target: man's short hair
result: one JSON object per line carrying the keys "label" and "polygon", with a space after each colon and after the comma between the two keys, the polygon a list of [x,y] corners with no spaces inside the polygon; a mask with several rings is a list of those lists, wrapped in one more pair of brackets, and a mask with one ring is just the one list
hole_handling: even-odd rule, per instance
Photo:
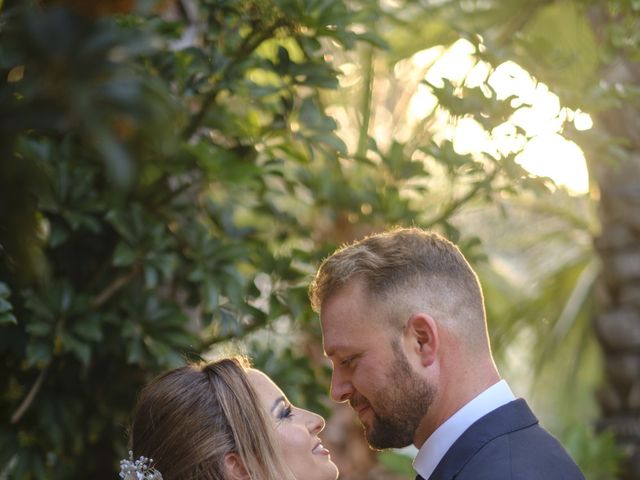
{"label": "man's short hair", "polygon": [[323,303],[349,283],[356,281],[362,282],[363,291],[369,301],[379,301],[391,311],[401,314],[406,309],[423,308],[441,324],[460,328],[470,335],[479,335],[481,329],[486,339],[486,327],[482,292],[477,276],[457,246],[439,234],[416,228],[399,228],[369,236],[352,244],[344,246],[323,261],[309,289],[311,304],[315,311],[320,312]]}

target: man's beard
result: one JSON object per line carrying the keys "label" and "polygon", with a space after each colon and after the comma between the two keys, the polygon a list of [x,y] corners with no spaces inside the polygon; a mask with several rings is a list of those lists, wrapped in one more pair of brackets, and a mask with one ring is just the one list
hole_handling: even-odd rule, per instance
{"label": "man's beard", "polygon": [[388,372],[388,383],[375,400],[377,411],[371,406],[373,420],[368,429],[365,425],[365,432],[369,445],[374,449],[401,448],[412,444],[415,432],[432,403],[436,392],[436,387],[421,378],[414,372],[399,345],[393,344],[395,360]]}

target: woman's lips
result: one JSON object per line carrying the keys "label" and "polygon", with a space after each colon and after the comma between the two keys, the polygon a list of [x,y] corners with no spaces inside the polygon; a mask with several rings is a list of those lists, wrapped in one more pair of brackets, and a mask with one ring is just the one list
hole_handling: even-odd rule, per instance
{"label": "woman's lips", "polygon": [[312,449],[312,454],[319,455],[329,455],[330,453],[328,449],[326,449],[320,442]]}

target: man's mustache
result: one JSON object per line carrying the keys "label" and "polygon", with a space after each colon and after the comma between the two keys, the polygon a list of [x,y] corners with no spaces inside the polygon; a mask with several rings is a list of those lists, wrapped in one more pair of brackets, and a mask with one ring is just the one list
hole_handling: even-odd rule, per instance
{"label": "man's mustache", "polygon": [[351,408],[356,409],[359,407],[364,406],[369,406],[369,402],[368,401],[365,397],[361,396],[356,396],[349,399],[349,403],[351,407]]}

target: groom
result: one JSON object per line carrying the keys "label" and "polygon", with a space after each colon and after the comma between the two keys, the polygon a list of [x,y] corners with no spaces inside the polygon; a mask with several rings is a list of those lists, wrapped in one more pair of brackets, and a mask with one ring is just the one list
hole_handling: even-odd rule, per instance
{"label": "groom", "polygon": [[515,398],[506,381],[501,380],[492,357],[488,338],[482,292],[476,275],[456,246],[439,235],[414,228],[395,230],[372,236],[337,251],[323,262],[310,288],[311,303],[320,314],[325,353],[333,365],[331,396],[338,402],[348,402],[358,415],[370,446],[377,449],[400,448],[413,443],[419,450],[414,462],[418,479],[501,480],[514,478],[523,479],[566,480],[585,479],[579,469],[558,441],[542,428],[524,400]]}

